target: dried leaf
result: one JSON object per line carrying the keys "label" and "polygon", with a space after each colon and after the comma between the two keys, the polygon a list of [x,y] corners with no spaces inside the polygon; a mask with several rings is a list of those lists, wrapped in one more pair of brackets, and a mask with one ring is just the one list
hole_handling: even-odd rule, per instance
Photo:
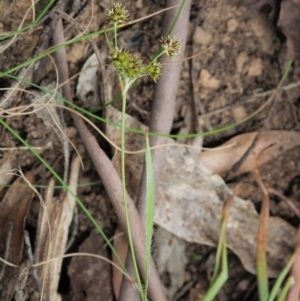
{"label": "dried leaf", "polygon": [[158,228],[155,232],[154,237],[154,241],[156,246],[154,255],[160,276],[164,276],[167,272],[170,280],[168,285],[165,289],[168,300],[172,300],[178,290],[183,286],[185,279],[185,271],[187,260],[185,253],[185,243],[183,240],[179,239],[171,233],[162,228]]}
{"label": "dried leaf", "polygon": [[[54,181],[52,178],[45,199],[45,205],[40,209],[36,242],[35,258],[36,262],[46,261],[50,259],[60,257],[64,255],[67,242],[70,225],[72,221],[75,204],[76,204],[74,198],[68,193],[64,199],[59,200],[53,196],[54,185]],[[38,268],[38,275],[41,282],[44,281],[44,289],[43,296],[45,300],[60,301],[61,297],[57,292],[60,277],[60,273],[63,259],[60,259]],[[80,158],[76,157],[72,163],[70,174],[70,180],[69,185],[75,195],[76,195],[78,178],[80,166]]]}
{"label": "dried leaf", "polygon": [[[25,222],[27,217],[34,192],[25,182],[20,176],[14,183],[12,187],[8,190],[0,204],[0,254],[1,258],[5,257],[4,255],[7,247],[9,251],[6,259],[9,262],[17,265],[21,265],[23,254],[23,234],[25,226]],[[0,299],[4,301],[9,301],[12,297],[16,287],[20,271],[20,269],[7,266],[3,267],[3,263],[0,263],[0,271],[5,271],[0,282]],[[25,176],[29,182],[34,183],[34,176],[32,172],[27,172]],[[7,239],[9,232],[10,224],[11,222],[12,227],[10,244],[6,245]]]}
{"label": "dried leaf", "polygon": [[3,157],[0,161],[0,191],[1,193],[4,187],[2,187],[6,185],[12,180],[13,176],[13,175],[14,174],[5,172],[5,171],[12,170],[15,160],[16,162],[16,157],[13,153],[9,152],[5,152]]}
{"label": "dried leaf", "polygon": [[97,59],[95,52],[88,58],[83,67],[80,74],[78,81],[77,88],[76,87],[77,92],[76,93],[79,99],[80,99],[84,102],[84,106],[90,109],[94,109],[100,106],[99,81],[97,73],[98,73],[99,63]]}
{"label": "dried leaf", "polygon": [[[109,263],[100,259],[84,256],[82,257],[74,257],[71,261],[68,271],[71,281],[71,285],[73,293],[72,301],[101,301],[103,300],[108,301],[113,300],[111,284],[111,268]],[[108,255],[104,245],[104,242],[101,238],[98,232],[94,230],[79,248],[79,252],[90,253],[108,257]]]}
{"label": "dried leaf", "polygon": [[[178,147],[167,147],[165,162],[162,170],[157,197],[157,204],[155,220],[157,224],[185,240],[213,246],[217,244],[219,238],[220,220],[222,210],[225,201],[229,199],[232,193],[220,177],[211,173],[203,167],[197,158],[193,157],[189,151]],[[227,225],[227,238],[228,246],[240,259],[248,271],[255,273],[256,243],[259,216],[251,202],[236,197],[230,209],[229,219]],[[281,218],[271,217],[269,223],[268,252],[269,276],[274,278],[283,266],[286,260],[292,252],[295,245],[296,230]]]}
{"label": "dried leaf", "polygon": [[[238,162],[251,146],[255,143],[253,148],[241,166],[234,172],[229,175],[236,176],[253,170],[253,167],[258,154],[260,154],[258,164],[261,165],[273,159],[282,154],[286,151],[300,145],[300,135],[298,132],[288,131],[262,131],[258,137],[258,132],[252,132],[243,134],[236,136],[220,146],[215,150],[203,152],[202,151],[199,162],[213,172],[221,175],[225,175],[231,172],[233,166]],[[257,136],[258,140],[256,142],[255,140]]]}
{"label": "dried leaf", "polygon": [[289,59],[298,60],[300,59],[300,33],[299,29],[300,9],[300,0],[283,0],[281,3],[281,8],[278,22],[278,26],[282,31],[285,35],[287,39],[287,54]]}

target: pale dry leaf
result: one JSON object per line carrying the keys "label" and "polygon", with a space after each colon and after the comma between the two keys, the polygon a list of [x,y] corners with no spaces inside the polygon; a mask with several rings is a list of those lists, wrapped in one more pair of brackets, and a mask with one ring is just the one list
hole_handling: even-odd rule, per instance
{"label": "pale dry leaf", "polygon": [[98,76],[97,75],[99,67],[99,63],[95,53],[93,53],[87,60],[84,65],[79,76],[76,91],[76,96],[84,102],[84,106],[90,109],[94,109],[100,106],[101,102],[100,101],[100,96],[99,89],[100,89]]}
{"label": "pale dry leaf", "polygon": [[[81,257],[77,256],[72,259],[68,271],[69,276],[71,280],[72,295],[71,301],[83,301],[81,300],[90,301],[109,301],[113,300],[113,297],[111,285],[111,267],[108,262],[87,256]],[[108,258],[108,253],[105,247],[104,241],[96,230],[93,230],[90,235],[79,248],[79,252],[97,254]]]}
{"label": "pale dry leaf", "polygon": [[168,286],[165,286],[165,289],[168,300],[173,300],[176,293],[183,285],[185,280],[185,266],[188,261],[185,254],[185,242],[174,235],[170,232],[162,228],[158,228],[154,234],[154,256],[160,277],[168,273],[169,277],[169,281]]}
{"label": "pale dry leaf", "polygon": [[3,187],[9,183],[12,179],[13,177],[13,173],[8,173],[5,171],[9,171],[12,170],[12,169],[15,164],[16,159],[16,155],[14,153],[10,152],[4,152],[3,158],[0,159],[0,191],[2,191]]}
{"label": "pale dry leaf", "polygon": [[[212,173],[201,165],[197,157],[193,157],[189,151],[179,147],[172,147],[166,149],[165,163],[163,167],[158,188],[155,216],[155,222],[175,234],[179,237],[188,241],[213,246],[217,244],[219,239],[220,219],[224,203],[230,199],[232,193],[221,177]],[[228,246],[240,259],[246,269],[250,272],[255,273],[256,241],[259,219],[259,215],[251,202],[235,197],[233,204],[230,209],[227,227],[227,238]],[[268,251],[269,277],[275,277],[282,268],[295,247],[296,229],[280,218],[271,217],[269,222]]]}
{"label": "pale dry leaf", "polygon": [[[230,176],[235,176],[252,171],[256,160],[258,159],[258,164],[261,165],[277,157],[286,151],[300,145],[300,133],[292,131],[263,131],[257,136],[259,132],[252,132],[239,135],[229,140],[214,150],[202,152],[199,161],[202,165],[206,167],[214,173],[221,175],[225,175],[231,172],[232,168],[243,156],[255,141],[254,147],[246,158],[246,159],[237,171],[231,173]],[[254,140],[258,137],[257,141]],[[226,147],[231,145],[231,147]]]}
{"label": "pale dry leaf", "polygon": [[[59,200],[55,197],[53,197],[54,184],[54,180],[52,180],[49,186],[45,199],[45,204],[40,209],[37,231],[35,257],[35,262],[42,262],[54,258],[61,257],[64,255],[68,237],[69,229],[73,217],[74,209],[76,203],[75,200],[69,192],[64,199]],[[57,292],[60,276],[60,274],[63,258],[39,267],[38,270],[38,274],[41,282],[44,282],[43,297],[47,300],[60,301],[61,297]],[[73,161],[71,166],[69,186],[75,196],[77,193],[77,185],[80,167],[80,158],[76,157]]]}
{"label": "pale dry leaf", "polygon": [[[211,172],[204,166],[201,158],[182,146],[182,145],[166,147],[165,161],[162,169],[156,197],[155,223],[181,238],[188,241],[213,246],[217,245],[220,232],[220,219],[223,206],[230,197],[232,193],[221,177]],[[228,246],[240,259],[246,270],[255,274],[256,238],[258,228],[259,216],[253,204],[249,201],[236,197],[230,209],[230,215],[227,227],[227,234]],[[277,217],[270,217],[268,245],[268,273],[270,277],[276,277],[295,248],[296,229],[283,220]],[[138,155],[126,155],[126,169],[128,190],[132,197],[136,197],[136,192],[142,170],[144,154]],[[144,148],[144,136],[128,133],[126,137],[126,149],[137,150]],[[119,145],[120,141],[120,129],[109,125],[108,136],[113,142]],[[126,126],[141,129],[147,128],[126,114]],[[119,123],[121,115],[116,109],[110,108],[111,121]],[[120,157],[118,152],[113,159],[115,166],[120,167]],[[174,143],[170,138],[169,142]]]}
{"label": "pale dry leaf", "polygon": [[[8,190],[0,204],[0,256],[9,262],[17,265],[21,264],[23,256],[23,234],[27,217],[34,192],[28,185],[23,185],[26,183],[20,176]],[[8,266],[4,266],[1,262],[0,267],[1,278],[0,285],[0,296],[2,301],[10,301],[18,283],[19,275],[21,271],[21,268],[15,268]],[[34,176],[32,172],[28,172],[24,175],[30,183],[34,183]],[[7,241],[8,238],[10,225],[11,223],[11,240]],[[6,258],[5,254],[8,248],[9,251]]]}

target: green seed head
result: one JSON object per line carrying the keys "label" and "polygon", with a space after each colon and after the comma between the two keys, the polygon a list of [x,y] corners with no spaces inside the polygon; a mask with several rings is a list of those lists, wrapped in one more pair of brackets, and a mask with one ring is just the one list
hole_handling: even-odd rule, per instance
{"label": "green seed head", "polygon": [[109,55],[108,57],[112,60],[115,67],[125,78],[136,78],[142,75],[143,65],[142,60],[134,56],[129,52],[121,49],[115,48]]}
{"label": "green seed head", "polygon": [[129,16],[129,12],[128,11],[120,2],[117,2],[113,4],[112,7],[108,8],[105,13],[107,17],[107,22],[110,23],[122,23],[128,20]]}
{"label": "green seed head", "polygon": [[166,38],[163,38],[163,37],[159,40],[161,44],[161,45],[164,49],[164,52],[172,59],[176,57],[180,52],[180,42],[174,37],[172,37],[168,35]]}
{"label": "green seed head", "polygon": [[162,70],[160,62],[154,61],[147,66],[146,70],[150,77],[156,82],[159,78],[161,74]]}

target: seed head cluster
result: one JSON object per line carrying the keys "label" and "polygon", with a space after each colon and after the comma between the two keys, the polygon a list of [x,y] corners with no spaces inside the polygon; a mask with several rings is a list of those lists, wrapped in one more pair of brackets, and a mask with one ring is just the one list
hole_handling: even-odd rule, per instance
{"label": "seed head cluster", "polygon": [[143,68],[142,60],[141,59],[136,57],[126,50],[116,48],[112,50],[113,51],[109,54],[109,58],[113,61],[113,63],[116,69],[122,73],[125,78],[135,78],[139,76],[140,75]]}
{"label": "seed head cluster", "polygon": [[164,49],[164,52],[172,59],[176,57],[180,52],[180,42],[174,37],[172,37],[168,35],[166,38],[163,38],[163,37],[159,40],[161,44],[161,45]]}
{"label": "seed head cluster", "polygon": [[150,63],[146,68],[148,74],[154,81],[155,83],[158,80],[161,74],[162,70],[161,63],[157,61],[154,61]]}
{"label": "seed head cluster", "polygon": [[[162,37],[159,41],[163,49],[163,51],[152,61],[146,64],[139,58],[133,55],[132,53],[117,46],[117,42],[116,41],[115,46],[110,52],[108,58],[111,59],[116,69],[123,77],[127,79],[134,80],[145,75],[149,75],[155,82],[159,79],[162,71],[162,67],[160,62],[158,61],[158,57],[164,53],[172,59],[177,56],[180,52],[180,42],[174,37],[169,35],[165,38]],[[127,21],[129,17],[129,13],[127,9],[119,2],[112,4],[112,6],[106,10],[107,21],[114,24],[116,29],[117,24]]]}
{"label": "seed head cluster", "polygon": [[129,16],[129,12],[128,11],[120,2],[117,2],[113,4],[112,7],[108,8],[105,13],[107,17],[107,22],[110,23],[122,23],[128,20]]}

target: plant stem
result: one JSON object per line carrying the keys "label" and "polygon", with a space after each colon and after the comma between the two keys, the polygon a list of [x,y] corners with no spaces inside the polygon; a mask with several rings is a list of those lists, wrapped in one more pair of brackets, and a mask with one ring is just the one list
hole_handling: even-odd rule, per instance
{"label": "plant stem", "polygon": [[115,48],[117,49],[118,44],[117,37],[117,25],[118,24],[114,23],[114,38]]}
{"label": "plant stem", "polygon": [[121,85],[122,97],[122,109],[121,132],[121,167],[122,189],[124,206],[124,210],[127,228],[129,245],[133,261],[134,268],[136,277],[141,294],[142,300],[146,300],[146,296],[143,292],[141,280],[136,259],[134,250],[130,223],[128,210],[127,197],[126,185],[125,162],[125,130],[126,98],[128,90],[130,86],[126,83],[124,87],[123,83],[122,78],[119,74],[119,80]]}

